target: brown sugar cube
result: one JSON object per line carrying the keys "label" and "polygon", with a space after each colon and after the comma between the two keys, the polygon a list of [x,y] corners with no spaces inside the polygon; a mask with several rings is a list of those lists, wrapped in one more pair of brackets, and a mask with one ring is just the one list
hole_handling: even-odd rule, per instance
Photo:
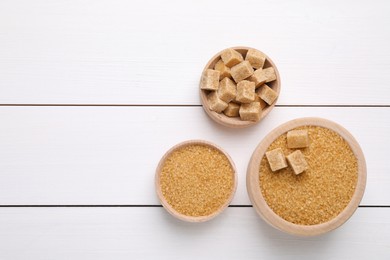
{"label": "brown sugar cube", "polygon": [[262,110],[263,109],[267,106],[267,103],[263,100],[261,99],[257,93],[256,91],[255,99],[254,102],[259,102]]}
{"label": "brown sugar cube", "polygon": [[260,102],[261,99],[260,98],[256,93],[255,98],[253,102]]}
{"label": "brown sugar cube", "polygon": [[230,68],[243,61],[243,58],[241,54],[237,51],[231,48],[224,50],[221,54],[221,58],[225,65]]}
{"label": "brown sugar cube", "polygon": [[247,79],[255,83],[256,88],[261,86],[262,85],[266,82],[266,79],[263,73],[262,74],[262,69],[257,69],[259,70],[255,70],[252,76],[251,76]]}
{"label": "brown sugar cube", "polygon": [[221,59],[215,64],[214,68],[215,70],[220,72],[220,76],[219,78],[220,80],[226,77],[230,78],[231,76],[230,68],[225,65]]}
{"label": "brown sugar cube", "polygon": [[287,147],[290,148],[304,148],[309,146],[309,142],[308,131],[306,130],[292,130],[287,133]]}
{"label": "brown sugar cube", "polygon": [[223,111],[226,116],[231,117],[237,117],[239,116],[239,112],[240,106],[241,105],[231,102],[227,105],[229,106]]}
{"label": "brown sugar cube", "polygon": [[254,83],[246,80],[243,80],[237,84],[237,91],[236,100],[241,103],[250,103],[254,101],[255,97],[255,87]]}
{"label": "brown sugar cube", "polygon": [[281,148],[276,148],[276,149],[266,152],[266,156],[271,169],[273,172],[287,167],[288,166],[286,160],[286,159]]}
{"label": "brown sugar cube", "polygon": [[247,104],[243,104],[241,105],[239,110],[240,118],[245,121],[257,121],[260,119],[262,110],[259,102],[254,102]]}
{"label": "brown sugar cube", "polygon": [[201,89],[208,90],[217,90],[219,85],[219,75],[220,75],[219,71],[214,70],[210,69],[207,69],[203,74],[201,80]]}
{"label": "brown sugar cube", "polygon": [[263,69],[259,69],[255,71],[254,71],[253,75],[249,78],[249,80],[255,82],[256,87],[259,87],[265,83],[275,80],[276,80],[276,75],[274,70],[273,67],[268,67],[270,68]]}
{"label": "brown sugar cube", "polygon": [[251,76],[254,72],[254,71],[251,65],[248,61],[244,61],[240,63],[231,68],[231,74],[236,83],[237,83]]}
{"label": "brown sugar cube", "polygon": [[262,100],[263,100],[269,105],[273,104],[277,98],[278,96],[277,92],[276,92],[271,88],[267,85],[265,84],[263,84],[256,92]]}
{"label": "brown sugar cube", "polygon": [[228,105],[227,103],[223,101],[218,97],[218,93],[216,91],[212,91],[207,97],[209,105],[210,110],[214,111],[218,113],[220,113],[224,110],[225,110]]}
{"label": "brown sugar cube", "polygon": [[262,53],[259,51],[253,49],[249,49],[246,55],[246,56],[245,60],[249,61],[253,68],[258,69],[262,68],[266,59],[266,56]]}
{"label": "brown sugar cube", "polygon": [[308,169],[308,163],[307,163],[303,154],[300,150],[297,150],[287,156],[287,160],[291,166],[295,174],[297,175]]}
{"label": "brown sugar cube", "polygon": [[230,79],[225,77],[222,81],[221,79],[218,90],[218,94],[219,98],[225,102],[229,103],[231,101],[236,97],[237,91],[236,84]]}

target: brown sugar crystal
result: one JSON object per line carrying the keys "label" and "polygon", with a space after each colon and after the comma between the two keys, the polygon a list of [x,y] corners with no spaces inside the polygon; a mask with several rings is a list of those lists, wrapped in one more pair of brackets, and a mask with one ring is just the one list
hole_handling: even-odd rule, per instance
{"label": "brown sugar crystal", "polygon": [[248,61],[244,61],[240,63],[231,68],[231,74],[235,82],[238,83],[243,80],[251,76],[254,72],[254,71],[251,65]]}
{"label": "brown sugar crystal", "polygon": [[237,51],[231,48],[224,50],[221,54],[221,58],[225,65],[230,68],[238,64],[243,61],[243,58],[241,54]]}
{"label": "brown sugar crystal", "polygon": [[292,168],[295,174],[297,175],[308,169],[308,165],[306,161],[304,156],[300,150],[297,150],[287,156],[286,157],[288,162]]}
{"label": "brown sugar crystal", "polygon": [[214,68],[215,70],[220,72],[220,76],[219,79],[221,80],[226,77],[230,78],[231,76],[230,68],[225,65],[222,60],[220,60],[215,64]]}
{"label": "brown sugar crystal", "polygon": [[266,152],[266,156],[270,167],[272,171],[277,171],[279,170],[287,167],[287,164],[286,159],[281,148],[276,148],[276,149]]}
{"label": "brown sugar crystal", "polygon": [[308,131],[306,130],[292,130],[287,133],[287,147],[290,148],[304,148],[309,146],[309,140]]}
{"label": "brown sugar crystal", "polygon": [[[287,221],[297,224],[304,225],[314,225],[326,222],[334,218],[342,212],[350,201],[354,193],[357,182],[358,172],[358,164],[357,159],[347,142],[337,133],[327,128],[316,126],[304,126],[293,130],[306,130],[310,138],[310,146],[305,149],[300,150],[304,156],[309,168],[302,174],[296,175],[291,167],[284,168],[276,173],[272,171],[265,155],[261,160],[259,174],[259,183],[262,194],[268,205],[275,213]],[[275,139],[268,148],[268,151],[278,148],[282,149],[285,155],[296,151],[287,147],[287,132]]]}
{"label": "brown sugar crystal", "polygon": [[219,71],[214,70],[210,69],[207,69],[203,74],[201,80],[201,89],[208,90],[217,90],[219,85],[219,75],[220,75]]}
{"label": "brown sugar crystal", "polygon": [[234,183],[234,171],[227,157],[218,150],[204,145],[190,145],[178,149],[172,152],[163,165],[161,170],[160,181],[161,190],[164,197],[172,208],[183,215],[196,217],[201,216],[207,216],[215,212],[223,206],[229,199],[233,191]]}

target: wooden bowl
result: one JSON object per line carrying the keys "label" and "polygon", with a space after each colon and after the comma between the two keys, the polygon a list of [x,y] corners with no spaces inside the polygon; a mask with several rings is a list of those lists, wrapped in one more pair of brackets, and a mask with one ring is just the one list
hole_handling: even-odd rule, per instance
{"label": "wooden bowl", "polygon": [[[357,208],[363,196],[366,183],[366,165],[363,153],[359,145],[352,135],[343,127],[331,121],[319,118],[302,118],[290,121],[276,128],[267,135],[256,148],[250,160],[247,171],[247,191],[255,209],[262,219],[275,228],[294,235],[309,236],[319,235],[328,232],[337,228],[349,219]],[[261,161],[267,149],[271,143],[281,135],[294,128],[307,125],[318,126],[330,129],[334,131],[344,138],[344,140],[348,143],[356,158],[358,163],[358,171],[357,182],[354,193],[349,203],[339,215],[325,223],[313,225],[299,225],[287,221],[275,213],[268,205],[261,191],[259,183],[259,174]]]}
{"label": "wooden bowl", "polygon": [[[211,118],[211,119],[220,124],[228,127],[237,128],[241,128],[248,127],[254,125],[258,123],[272,110],[276,103],[277,99],[275,101],[272,105],[268,105],[263,109],[261,117],[258,121],[244,121],[237,117],[230,117],[226,116],[222,113],[220,114],[210,110],[207,99],[207,95],[211,91],[202,90],[199,85],[200,96],[202,105],[205,111]],[[276,66],[272,60],[268,56],[264,54],[266,56],[266,60],[264,64],[264,68],[273,67],[277,78],[273,81],[266,84],[278,93],[278,97],[280,92],[281,84],[280,76]],[[202,73],[203,76],[204,71],[208,69],[214,69],[215,64],[217,63],[221,56],[221,54],[224,50],[218,53],[208,62]],[[239,52],[245,57],[248,50],[254,48],[244,47],[231,47]]]}
{"label": "wooden bowl", "polygon": [[[200,140],[190,140],[177,144],[167,151],[160,161],[156,170],[155,179],[155,188],[159,199],[163,207],[173,216],[181,220],[189,222],[204,222],[210,220],[215,217],[219,214],[226,208],[227,208],[234,196],[237,186],[237,179],[236,168],[234,163],[231,158],[226,152],[216,145],[206,141]],[[229,161],[233,171],[234,176],[233,179],[233,188],[229,197],[226,201],[220,208],[209,215],[196,217],[192,216],[185,215],[178,212],[170,205],[164,197],[161,188],[160,181],[160,177],[163,165],[168,157],[177,149],[185,147],[191,145],[203,145],[208,146],[217,150],[223,154]]]}

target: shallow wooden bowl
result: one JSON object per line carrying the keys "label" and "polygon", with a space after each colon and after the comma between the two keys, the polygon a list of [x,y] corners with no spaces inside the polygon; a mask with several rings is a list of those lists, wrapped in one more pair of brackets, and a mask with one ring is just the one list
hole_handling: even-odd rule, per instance
{"label": "shallow wooden bowl", "polygon": [[[226,208],[227,208],[234,196],[237,186],[237,179],[236,168],[234,163],[230,156],[221,148],[209,142],[201,140],[190,140],[177,144],[167,151],[160,161],[156,170],[155,179],[155,188],[159,199],[164,208],[173,216],[181,220],[189,222],[204,222],[210,220],[215,217],[219,214]],[[178,212],[167,202],[162,193],[160,182],[160,177],[162,168],[166,159],[171,155],[171,153],[180,148],[185,147],[190,145],[203,145],[211,147],[219,151],[227,157],[233,170],[234,177],[233,178],[233,188],[231,193],[229,197],[223,205],[216,211],[209,215],[196,217],[190,216],[185,215]]]}
{"label": "shallow wooden bowl", "polygon": [[[263,109],[261,117],[258,121],[244,121],[237,117],[227,117],[222,113],[220,114],[210,110],[207,99],[207,94],[211,91],[203,90],[199,86],[200,96],[202,105],[205,111],[211,118],[211,119],[220,124],[228,127],[237,128],[242,128],[251,126],[256,124],[260,122],[264,117],[268,115],[275,105],[277,101],[277,98],[273,104]],[[277,68],[273,61],[266,55],[264,54],[267,57],[263,68],[273,67],[275,71],[276,76],[276,80],[266,84],[278,93],[278,98],[280,93],[281,83],[280,76]],[[208,62],[202,73],[203,76],[204,71],[208,69],[214,69],[215,64],[217,63],[221,56],[222,51],[218,53]],[[254,48],[244,47],[231,47],[239,52],[245,57],[248,50]]]}
{"label": "shallow wooden bowl", "polygon": [[[264,138],[255,150],[250,160],[247,171],[247,188],[248,194],[256,211],[260,216],[264,220],[273,227],[285,232],[296,235],[309,236],[319,235],[335,229],[340,226],[350,218],[357,208],[363,196],[366,183],[366,165],[363,153],[359,145],[352,135],[343,127],[331,121],[319,118],[302,118],[290,121],[276,128]],[[344,140],[348,143],[356,158],[358,163],[358,171],[357,184],[351,200],[344,210],[337,216],[329,221],[324,223],[313,225],[300,225],[289,222],[285,220],[275,213],[268,205],[262,194],[259,183],[259,173],[261,160],[270,144],[281,135],[294,128],[307,125],[320,126],[334,131],[344,138]]]}

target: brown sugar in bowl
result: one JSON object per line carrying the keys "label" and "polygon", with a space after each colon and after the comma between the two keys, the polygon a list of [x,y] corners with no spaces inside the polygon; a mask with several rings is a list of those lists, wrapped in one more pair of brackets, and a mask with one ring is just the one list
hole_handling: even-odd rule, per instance
{"label": "brown sugar in bowl", "polygon": [[202,222],[207,221],[215,217],[223,211],[230,203],[233,198],[237,185],[237,178],[235,165],[229,155],[217,146],[209,142],[201,140],[190,140],[178,144],[167,151],[160,161],[156,170],[155,181],[155,186],[158,197],[164,208],[173,216],[181,220],[189,222]]}
{"label": "brown sugar in bowl", "polygon": [[[279,73],[277,68],[275,64],[267,55],[260,51],[266,58],[264,65],[264,68],[273,67],[276,75],[276,80],[275,80],[266,84],[276,92],[278,96],[274,102],[270,105],[267,105],[262,111],[260,119],[256,121],[244,121],[239,118],[241,117],[228,117],[222,113],[218,113],[209,109],[208,103],[207,96],[210,92],[206,90],[202,90],[199,85],[201,103],[205,111],[212,120],[222,125],[233,128],[243,128],[247,127],[252,126],[260,122],[264,117],[268,115],[275,105],[279,96],[281,87],[281,81]],[[214,69],[215,65],[221,57],[221,55],[224,50],[222,50],[210,59],[203,70],[202,75],[208,69]],[[256,49],[248,47],[233,47],[231,48],[242,54],[245,60],[246,53],[251,49],[257,50]]]}
{"label": "brown sugar in bowl", "polygon": [[[270,225],[277,229],[295,235],[308,236],[321,235],[337,228],[347,221],[353,214],[357,208],[363,196],[366,183],[366,165],[364,155],[359,145],[352,135],[341,126],[331,121],[319,118],[300,118],[288,122],[276,128],[263,139],[255,150],[250,160],[247,171],[247,188],[248,194],[258,215]],[[283,147],[285,153],[295,150],[302,150],[309,162],[309,169],[299,175],[294,175],[291,169],[286,168],[282,170],[273,172],[269,171],[264,154],[269,149],[273,149],[277,146],[283,146],[287,132],[294,129],[309,129],[309,137],[312,143],[308,148],[300,149],[290,149]],[[337,170],[330,172],[326,171],[327,167],[333,168],[337,166]],[[333,144],[340,145],[339,149],[334,149],[330,146]],[[332,143],[326,139],[321,143],[323,137],[334,139]],[[329,182],[326,178],[331,178]],[[319,158],[318,163],[315,159]]]}

